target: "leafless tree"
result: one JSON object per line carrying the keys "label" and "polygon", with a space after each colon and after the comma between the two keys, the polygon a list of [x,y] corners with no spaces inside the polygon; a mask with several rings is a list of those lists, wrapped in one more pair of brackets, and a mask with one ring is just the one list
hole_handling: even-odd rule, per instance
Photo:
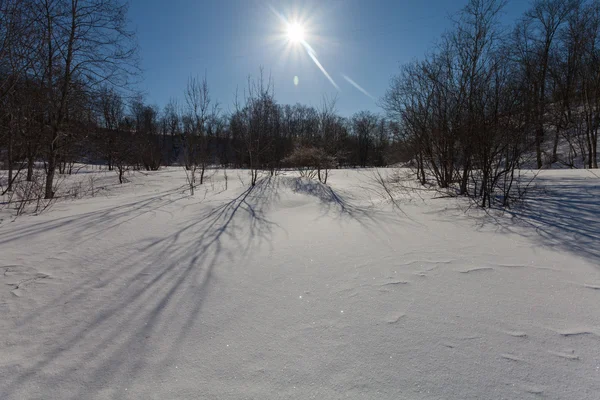
{"label": "leafless tree", "polygon": [[[31,23],[31,11],[30,2],[23,0],[0,0],[0,141],[5,140],[7,149],[8,183],[7,191],[11,191],[13,183],[17,177],[13,172],[13,166],[15,159],[15,146],[22,138],[25,109],[25,104],[31,104],[31,99],[27,99],[20,90],[24,90],[24,82],[28,81],[26,76],[26,72],[33,62],[36,52],[34,30]],[[27,178],[31,181],[31,174]]]}
{"label": "leafless tree", "polygon": [[199,184],[202,185],[204,180],[205,171],[209,161],[209,136],[207,128],[207,124],[210,116],[210,109],[211,101],[209,87],[205,76],[201,81],[195,77],[189,78],[187,87],[185,91],[186,111],[184,118],[183,140],[184,146],[184,161],[186,174],[190,189],[190,193],[194,195],[194,187],[196,183],[196,172],[199,171]]}
{"label": "leafless tree", "polygon": [[524,142],[528,127],[523,121],[526,114],[521,97],[521,83],[516,77],[514,64],[506,51],[499,26],[498,15],[505,2],[494,0],[471,0],[456,19],[454,30],[444,36],[438,49],[425,60],[407,65],[398,77],[394,78],[382,104],[390,117],[398,122],[405,142],[413,147],[418,179],[425,184],[431,175],[440,187],[446,190],[456,190],[458,194],[481,198],[481,206],[490,206],[497,200],[494,194],[500,190],[503,194],[500,200],[504,206],[509,204],[514,172],[526,147]]}
{"label": "leafless tree", "polygon": [[289,156],[284,159],[284,164],[288,167],[297,169],[301,177],[305,177],[311,179],[317,177],[322,184],[327,184],[329,174],[329,170],[335,166],[335,158],[327,154],[325,150],[321,148],[311,147],[302,147],[302,146],[295,149]]}
{"label": "leafless tree", "polygon": [[177,100],[172,98],[163,110],[162,123],[163,147],[166,147],[166,158],[168,163],[172,162],[174,157],[173,152],[174,142],[176,138],[181,137],[182,131],[182,121],[180,108]]}
{"label": "leafless tree", "polygon": [[530,96],[531,108],[531,117],[535,126],[534,138],[536,155],[537,167],[542,168],[544,161],[542,157],[542,145],[545,138],[547,112],[550,101],[549,92],[551,55],[557,43],[557,37],[562,26],[566,24],[571,13],[581,4],[581,0],[535,0],[531,8],[526,12],[524,17],[516,27],[512,47],[516,53],[515,58],[521,64]]}
{"label": "leafless tree", "polygon": [[353,130],[358,142],[358,165],[365,168],[368,164],[369,154],[373,146],[373,137],[377,128],[378,122],[378,117],[372,113],[365,110],[354,115],[352,119],[352,124]]}
{"label": "leafless tree", "polygon": [[263,165],[271,165],[276,161],[272,158],[268,160],[264,158],[272,148],[274,140],[280,128],[280,117],[279,108],[274,98],[274,89],[271,77],[265,82],[262,68],[259,78],[255,80],[248,78],[248,87],[245,94],[245,103],[242,107],[236,100],[236,112],[232,121],[232,128],[236,130],[243,144],[243,150],[247,158],[251,174],[251,185],[255,187],[260,169]]}
{"label": "leafless tree", "polygon": [[49,199],[54,196],[54,179],[62,139],[67,135],[66,125],[69,119],[69,109],[74,98],[73,92],[77,90],[90,90],[100,85],[125,86],[136,71],[136,47],[133,33],[127,30],[127,5],[117,0],[35,0],[34,4],[35,12],[35,24],[40,36],[40,56],[35,65],[42,77],[41,85],[45,92],[45,130],[48,136],[46,142],[46,176],[45,197]]}

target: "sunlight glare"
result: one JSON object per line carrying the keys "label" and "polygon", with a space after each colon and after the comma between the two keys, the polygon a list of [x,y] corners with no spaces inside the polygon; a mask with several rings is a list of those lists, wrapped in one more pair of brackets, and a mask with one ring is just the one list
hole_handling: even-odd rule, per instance
{"label": "sunlight glare", "polygon": [[288,25],[287,33],[288,39],[288,40],[292,42],[293,43],[300,43],[304,42],[304,29],[300,24],[296,23],[292,23]]}
{"label": "sunlight glare", "polygon": [[[274,15],[283,23],[281,27],[283,28],[280,35],[276,36],[279,38],[282,36],[286,38],[287,45],[285,55],[288,55],[291,49],[297,50],[304,49],[309,57],[323,74],[335,88],[336,90],[340,91],[340,88],[318,59],[316,52],[307,41],[315,38],[314,34],[307,35],[308,30],[306,28],[310,28],[310,24],[306,25],[306,18],[299,20],[297,15],[295,19],[289,19],[283,15],[272,6],[269,6]],[[294,79],[294,85],[297,86],[299,82],[296,76]]]}

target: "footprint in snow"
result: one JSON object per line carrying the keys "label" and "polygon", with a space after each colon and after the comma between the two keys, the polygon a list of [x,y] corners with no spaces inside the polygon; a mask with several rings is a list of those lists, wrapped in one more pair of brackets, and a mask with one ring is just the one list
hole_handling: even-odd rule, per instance
{"label": "footprint in snow", "polygon": [[528,387],[524,387],[525,392],[536,395],[543,395],[544,391],[540,388],[534,386],[530,386]]}
{"label": "footprint in snow", "polygon": [[408,281],[391,281],[380,285],[379,286],[383,287],[387,286],[396,285],[405,285],[409,283]]}
{"label": "footprint in snow", "polygon": [[485,271],[493,271],[493,268],[489,267],[481,267],[479,268],[475,268],[466,270],[458,271],[461,273],[465,274],[478,272]]}
{"label": "footprint in snow", "polygon": [[395,324],[397,323],[407,315],[403,314],[399,314],[389,317],[386,322],[389,324]]}
{"label": "footprint in snow", "polygon": [[579,360],[579,356],[576,355],[574,350],[570,350],[563,352],[555,351],[551,351],[551,349],[548,353],[565,359],[572,360]]}
{"label": "footprint in snow", "polygon": [[528,265],[518,264],[499,264],[496,266],[504,268],[525,268],[529,267]]}
{"label": "footprint in snow", "polygon": [[518,362],[523,361],[523,359],[517,356],[511,354],[505,353],[507,354],[501,354],[501,357],[507,360]]}
{"label": "footprint in snow", "polygon": [[511,336],[519,338],[526,338],[527,336],[528,335],[524,332],[516,331],[507,331],[506,333]]}
{"label": "footprint in snow", "polygon": [[385,293],[390,292],[390,288],[394,286],[405,285],[406,285],[410,282],[404,281],[393,281],[377,285],[379,286],[378,292]]}
{"label": "footprint in snow", "polygon": [[592,330],[586,329],[580,329],[576,328],[574,329],[559,331],[555,331],[558,333],[562,336],[567,337],[574,336],[593,335],[598,336],[598,334]]}
{"label": "footprint in snow", "polygon": [[9,275],[5,274],[11,281],[5,283],[12,288],[11,293],[17,297],[21,297],[25,288],[31,284],[38,283],[42,283],[42,280],[51,279],[50,275],[38,272],[32,275],[26,274],[18,273],[14,275],[10,274]]}

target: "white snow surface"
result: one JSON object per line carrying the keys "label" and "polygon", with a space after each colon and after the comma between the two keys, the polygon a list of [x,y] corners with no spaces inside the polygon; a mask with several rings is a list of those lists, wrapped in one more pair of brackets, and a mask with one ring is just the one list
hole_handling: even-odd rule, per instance
{"label": "white snow surface", "polygon": [[[589,171],[543,171],[538,177],[535,199],[506,213],[466,210],[465,199],[434,199],[430,193],[398,193],[400,210],[376,192],[368,170],[333,170],[328,186],[288,175],[262,178],[252,191],[245,171],[230,171],[226,190],[222,172],[218,172],[191,197],[185,190],[184,170],[173,168],[133,176],[130,182],[84,199],[59,202],[40,216],[5,217],[0,227],[0,399],[600,399],[600,183]],[[116,182],[115,174],[99,177]]]}

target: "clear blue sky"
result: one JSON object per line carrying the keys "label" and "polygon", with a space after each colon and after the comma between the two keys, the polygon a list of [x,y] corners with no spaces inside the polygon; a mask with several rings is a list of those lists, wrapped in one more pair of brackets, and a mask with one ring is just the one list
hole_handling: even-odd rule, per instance
{"label": "clear blue sky", "polygon": [[[138,37],[144,73],[141,88],[146,94],[147,101],[162,108],[171,97],[182,99],[188,76],[206,74],[213,98],[227,111],[231,109],[236,88],[242,93],[249,75],[257,76],[260,65],[273,77],[277,101],[283,104],[300,103],[317,106],[324,95],[338,95],[337,110],[346,117],[359,110],[381,111],[374,100],[359,91],[343,78],[344,73],[377,99],[384,94],[391,76],[396,73],[401,64],[423,56],[444,31],[451,27],[447,17],[457,12],[466,4],[466,0],[257,0],[131,0],[129,17]],[[340,88],[338,92],[299,44],[287,48],[284,25],[271,9],[275,9],[289,19],[298,19],[304,22],[307,42],[314,48],[318,59]],[[509,0],[503,19],[508,23],[519,17],[528,6],[529,1]],[[294,84],[294,76],[298,76],[298,85]]]}

